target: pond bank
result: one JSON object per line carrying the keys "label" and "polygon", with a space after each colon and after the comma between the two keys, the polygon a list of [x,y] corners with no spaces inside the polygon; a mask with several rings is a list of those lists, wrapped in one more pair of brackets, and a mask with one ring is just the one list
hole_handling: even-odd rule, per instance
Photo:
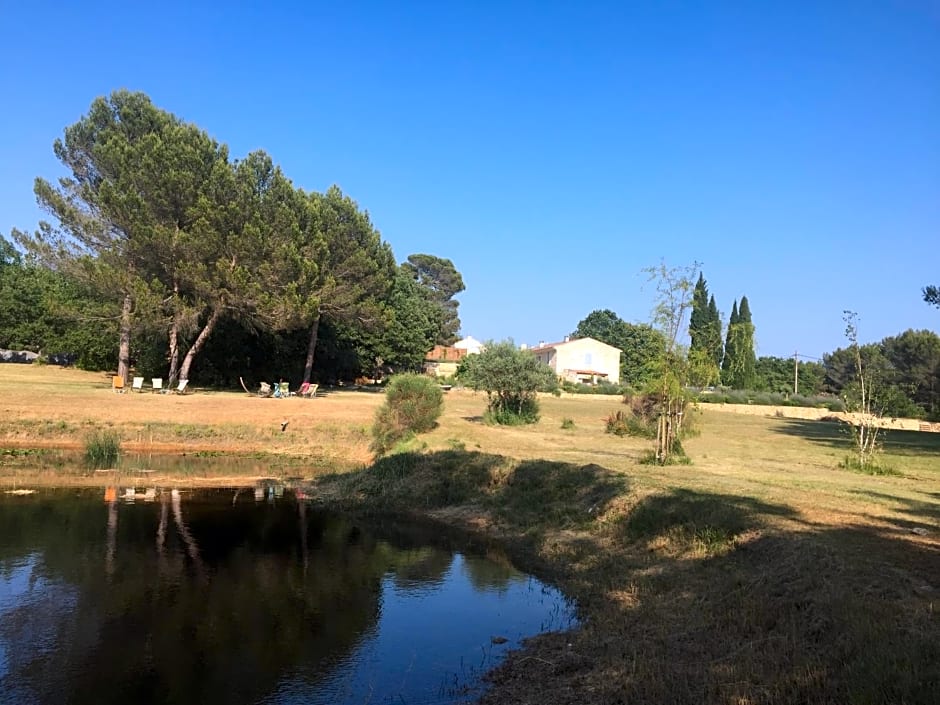
{"label": "pond bank", "polygon": [[0,490],[21,487],[86,487],[123,486],[141,488],[163,486],[188,487],[250,487],[261,481],[295,481],[325,472],[349,469],[351,464],[337,463],[334,459],[259,452],[232,452],[188,450],[171,452],[149,448],[135,449],[133,445],[124,444],[116,466],[112,468],[93,468],[86,465],[81,448],[74,444],[66,446],[48,444],[41,447],[0,447]]}
{"label": "pond bank", "polygon": [[813,523],[789,506],[730,494],[682,489],[651,493],[636,490],[627,476],[596,465],[521,460],[461,450],[391,456],[362,471],[321,477],[308,485],[308,491],[322,504],[350,509],[423,516],[500,540],[519,567],[558,587],[579,605],[583,626],[573,631],[536,636],[487,676],[492,686],[482,703],[610,703],[633,702],[730,703],[932,702],[940,684],[940,624],[929,604],[940,584],[940,552],[935,538],[886,536],[873,526],[827,527]]}
{"label": "pond bank", "polygon": [[[484,704],[662,702],[693,703],[769,702],[776,703],[883,702],[931,703],[940,685],[940,621],[932,608],[940,587],[940,547],[935,530],[915,533],[833,516],[814,515],[787,503],[689,483],[652,489],[636,475],[594,464],[518,459],[483,452],[451,450],[389,456],[361,469],[316,475],[297,473],[288,481],[319,505],[358,513],[394,514],[438,522],[498,542],[518,567],[559,588],[579,605],[580,629],[534,637],[486,677],[493,688],[481,699]],[[260,471],[167,473],[32,471],[20,485],[248,487],[266,479],[291,477],[291,470],[271,474],[272,457],[257,459]],[[921,517],[939,516],[925,505]]]}

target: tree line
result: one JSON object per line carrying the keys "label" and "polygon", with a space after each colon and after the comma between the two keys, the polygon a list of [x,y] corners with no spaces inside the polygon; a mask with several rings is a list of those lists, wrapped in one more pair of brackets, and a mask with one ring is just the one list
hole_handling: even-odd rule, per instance
{"label": "tree line", "polygon": [[231,384],[238,376],[324,381],[419,368],[432,345],[454,342],[459,325],[457,294],[464,290],[463,279],[449,259],[415,253],[399,266],[366,211],[335,185],[323,193],[298,189],[266,153],[258,150],[238,160],[203,130],[155,106],[145,94],[119,91],[93,101],[90,111],[54,142],[54,150],[68,174],[55,182],[38,177],[33,188],[39,205],[53,218],[31,233],[14,230],[11,235],[25,255],[4,238],[0,244],[0,314],[1,346],[71,354],[82,367],[113,370],[126,379],[132,366],[168,380],[189,379],[198,365],[201,383]]}
{"label": "tree line", "polygon": [[[851,345],[826,354],[818,361],[756,355],[755,328],[747,296],[734,300],[729,320],[724,324],[714,298],[709,292],[703,273],[699,272],[698,280],[692,289],[688,329],[689,343],[683,368],[683,384],[694,387],[721,386],[741,390],[810,396],[829,395],[841,398],[854,394],[856,382],[854,349]],[[861,360],[875,382],[876,405],[885,415],[921,418],[940,418],[940,336],[929,330],[909,330],[876,343],[860,346]],[[636,390],[647,389],[655,378],[668,343],[660,328],[644,323],[631,323],[623,320],[611,309],[593,311],[580,321],[572,333],[572,337],[592,337],[622,350],[620,376],[623,385]],[[925,287],[924,294],[926,302],[939,305],[933,287]]]}

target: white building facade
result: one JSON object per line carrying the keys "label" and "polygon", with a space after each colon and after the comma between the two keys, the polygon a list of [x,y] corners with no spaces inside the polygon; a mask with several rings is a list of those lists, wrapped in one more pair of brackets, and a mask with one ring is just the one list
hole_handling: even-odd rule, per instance
{"label": "white building facade", "polygon": [[580,338],[556,343],[545,344],[541,343],[530,350],[540,361],[552,368],[560,379],[575,383],[596,384],[600,382],[619,384],[621,350],[592,338]]}

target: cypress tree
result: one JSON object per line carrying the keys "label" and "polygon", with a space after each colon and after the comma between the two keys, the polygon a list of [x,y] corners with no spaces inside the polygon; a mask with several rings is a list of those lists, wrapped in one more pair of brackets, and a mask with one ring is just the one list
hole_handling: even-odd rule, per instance
{"label": "cypress tree", "polygon": [[737,353],[739,357],[740,376],[739,381],[741,389],[753,389],[756,377],[755,328],[753,324],[747,296],[742,296],[739,311],[739,316],[742,333],[740,337],[740,344]]}
{"label": "cypress tree", "polygon": [[722,358],[722,328],[720,316],[713,294],[710,298],[708,308],[708,348],[715,365],[716,369],[720,369]]}
{"label": "cypress tree", "polygon": [[693,352],[708,349],[709,318],[708,295],[707,285],[701,272],[694,288],[691,313],[689,323],[689,333],[691,341],[690,348]]}
{"label": "cypress tree", "polygon": [[729,320],[723,358],[721,367],[722,377],[722,383],[728,386],[734,387],[734,370],[736,359],[736,335],[739,322],[739,315],[737,301],[735,299]]}

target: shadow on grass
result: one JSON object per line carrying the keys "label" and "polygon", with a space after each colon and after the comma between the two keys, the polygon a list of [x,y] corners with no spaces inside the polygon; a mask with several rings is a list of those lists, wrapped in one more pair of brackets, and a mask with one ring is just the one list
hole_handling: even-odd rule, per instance
{"label": "shadow on grass", "polygon": [[673,489],[669,493],[647,497],[634,506],[621,522],[623,537],[630,541],[653,541],[659,539],[669,538],[683,542],[700,542],[706,550],[730,542],[737,536],[762,525],[767,517],[783,517],[793,519],[798,515],[793,509],[785,505],[772,504],[748,497],[724,494],[698,492],[685,489]]}
{"label": "shadow on grass", "polygon": [[934,703],[940,688],[940,625],[933,606],[940,591],[940,544],[896,532],[859,525],[818,526],[801,523],[792,507],[731,495],[676,489],[638,501],[608,532],[596,532],[555,549],[552,564],[562,573],[561,584],[588,612],[583,627],[575,633],[542,635],[530,641],[529,650],[512,654],[508,663],[490,675],[497,688],[482,703],[575,702],[587,692],[591,703],[657,702],[684,703]]}
{"label": "shadow on grass", "polygon": [[[900,526],[910,529],[919,527],[927,529],[932,528],[936,531],[940,531],[940,501],[921,501],[907,497],[903,497],[876,491],[855,489],[850,491],[854,494],[871,499],[880,503],[891,503],[895,505],[894,509],[903,514],[907,515],[908,520],[892,520]],[[940,493],[923,493],[927,496],[940,500]]]}
{"label": "shadow on grass", "polygon": [[517,462],[502,456],[462,450],[449,450],[430,453],[402,453],[383,457],[369,467],[355,473],[324,478],[324,482],[337,482],[343,496],[361,498],[380,508],[395,511],[409,511],[478,504],[515,529],[534,530],[577,527],[589,524],[604,511],[613,499],[628,491],[627,477],[596,465],[583,465],[537,460]]}
{"label": "shadow on grass", "polygon": [[[776,431],[783,434],[798,437],[833,448],[843,449],[850,452],[854,449],[848,427],[845,423],[832,421],[818,421],[795,419],[781,419],[775,426]],[[896,429],[884,429],[882,437],[885,449],[893,455],[940,455],[940,434]]]}
{"label": "shadow on grass", "polygon": [[605,511],[613,499],[627,492],[629,488],[627,478],[595,464],[581,466],[568,463],[534,460],[520,463],[490,500],[498,516],[512,524],[525,528],[558,528],[585,525]]}

